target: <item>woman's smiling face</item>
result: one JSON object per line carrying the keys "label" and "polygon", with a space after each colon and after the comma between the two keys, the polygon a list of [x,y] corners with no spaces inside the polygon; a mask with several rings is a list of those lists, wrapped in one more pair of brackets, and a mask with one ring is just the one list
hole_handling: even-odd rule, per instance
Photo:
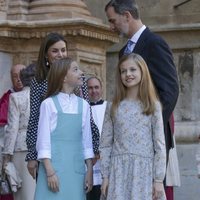
{"label": "woman's smiling face", "polygon": [[47,52],[47,58],[49,63],[52,63],[54,60],[59,59],[66,57],[67,57],[67,49],[66,44],[65,42],[61,40],[61,41],[56,42],[56,43],[49,47],[49,48]]}

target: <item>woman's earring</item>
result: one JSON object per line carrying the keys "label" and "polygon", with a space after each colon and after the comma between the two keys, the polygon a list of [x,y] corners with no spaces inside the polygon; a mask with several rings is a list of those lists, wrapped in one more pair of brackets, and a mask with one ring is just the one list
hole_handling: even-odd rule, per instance
{"label": "woman's earring", "polygon": [[48,58],[45,58],[46,62],[46,66],[48,67],[49,65]]}

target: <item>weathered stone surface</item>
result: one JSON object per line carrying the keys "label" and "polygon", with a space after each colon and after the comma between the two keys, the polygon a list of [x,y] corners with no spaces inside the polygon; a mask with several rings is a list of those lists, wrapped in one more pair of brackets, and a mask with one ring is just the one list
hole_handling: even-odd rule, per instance
{"label": "weathered stone surface", "polygon": [[[8,65],[19,63],[28,64],[36,60],[40,43],[43,37],[51,31],[55,31],[64,35],[68,41],[69,45],[69,54],[77,59],[87,74],[96,74],[102,78],[105,89],[104,94],[108,100],[112,99],[114,84],[114,72],[118,59],[118,51],[126,40],[123,40],[113,46],[110,45],[118,42],[118,37],[114,34],[110,32],[109,27],[104,23],[108,23],[106,17],[104,10],[107,0],[87,0],[83,1],[79,0],[60,0],[56,1],[50,0],[20,0],[10,1],[0,0],[0,51],[7,61],[1,56],[0,67],[9,77],[8,73],[11,66]],[[199,130],[200,116],[200,89],[199,85],[200,67],[200,0],[192,0],[188,1],[176,0],[163,1],[159,0],[143,0],[138,2],[141,13],[142,19],[146,25],[150,27],[153,31],[161,35],[167,41],[173,52],[175,62],[179,76],[180,90],[180,94],[175,111],[177,141],[196,141],[197,136],[200,134]],[[0,84],[0,96],[10,82],[5,81],[5,84]]]}
{"label": "weathered stone surface", "polygon": [[[199,85],[200,69],[200,0],[194,0],[187,1],[179,0],[139,0],[138,3],[142,20],[152,31],[162,36],[167,41],[173,52],[175,64],[176,65],[179,77],[180,90],[180,94],[175,111],[175,114],[177,142],[186,142],[197,141],[197,136],[200,135],[199,127],[200,117],[200,89]],[[118,52],[126,41],[122,40],[119,44],[116,44],[107,50],[107,98],[112,100],[114,84],[114,76],[113,72],[116,66],[118,58]],[[94,4],[92,5],[93,0],[85,0],[91,13],[96,17],[102,18],[104,22],[108,23],[105,15],[104,8],[108,0],[97,1],[98,7],[102,6],[104,9],[98,9]]]}
{"label": "weathered stone surface", "polygon": [[200,194],[200,189],[199,191],[200,185],[200,179],[197,178],[197,168],[195,155],[197,150],[197,144],[181,144],[177,145],[177,150],[179,162],[180,175],[181,181],[181,187],[175,187],[174,190],[175,190],[174,195],[174,199],[177,200],[199,200]]}
{"label": "weathered stone surface", "polygon": [[[33,62],[37,59],[40,44],[42,39],[50,32],[55,31],[64,35],[68,42],[69,54],[78,60],[81,67],[87,75],[92,74],[96,74],[103,80],[104,92],[104,96],[110,101],[113,95],[115,68],[118,61],[118,54],[119,50],[126,41],[122,40],[118,43],[118,37],[114,34],[110,32],[104,9],[108,0],[4,0],[0,0],[0,96],[11,86],[10,75],[10,69],[13,64],[22,63],[27,65]],[[175,132],[177,143],[184,143],[177,146],[182,185],[180,188],[175,189],[175,200],[199,200],[200,182],[196,177],[196,165],[194,156],[196,151],[196,144],[197,138],[200,134],[200,89],[199,85],[200,69],[200,0],[194,0],[187,1],[181,0],[140,0],[138,2],[141,12],[141,17],[144,23],[157,33],[164,37],[172,49],[176,66],[179,76],[180,90],[180,94],[175,111]]]}
{"label": "weathered stone surface", "polygon": [[[118,36],[111,32],[108,26],[102,23],[102,20],[93,17],[87,9],[86,4],[82,1],[60,0],[55,2],[51,0],[45,1],[27,1],[17,0],[15,1],[9,1],[7,19],[0,21],[0,52],[6,52],[12,55],[10,62],[11,64],[22,63],[27,65],[37,60],[38,53],[41,40],[50,32],[57,32],[65,36],[68,44],[69,55],[75,58],[79,63],[86,75],[91,74],[99,76],[102,80],[104,85],[106,85],[106,51],[107,47],[116,42],[118,42]],[[0,85],[0,94],[1,96],[8,86],[6,85]],[[10,69],[11,65],[4,66],[0,64],[0,68],[6,68]],[[5,77],[10,77],[7,73]],[[104,91],[106,95],[106,87]],[[48,13],[47,16],[43,14]]]}

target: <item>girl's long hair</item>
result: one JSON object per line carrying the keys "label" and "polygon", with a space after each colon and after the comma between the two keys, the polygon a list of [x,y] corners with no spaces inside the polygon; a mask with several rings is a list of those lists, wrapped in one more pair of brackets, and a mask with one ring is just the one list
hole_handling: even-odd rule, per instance
{"label": "girl's long hair", "polygon": [[117,109],[121,101],[125,99],[126,97],[127,92],[127,88],[123,85],[121,78],[121,76],[120,67],[123,62],[129,59],[132,59],[140,69],[141,71],[141,80],[139,84],[138,97],[138,98],[141,102],[143,106],[143,113],[147,115],[153,114],[155,110],[155,102],[158,101],[158,96],[155,88],[153,83],[146,63],[143,58],[139,55],[134,53],[130,53],[132,54],[122,56],[120,60],[119,61],[116,72],[116,78],[115,91],[113,99],[113,101],[111,109],[111,116],[114,117]]}
{"label": "girl's long hair", "polygon": [[47,77],[48,72],[49,70],[49,66],[47,66],[47,62],[46,57],[48,50],[51,46],[60,41],[64,41],[66,45],[66,51],[67,49],[67,42],[62,35],[61,35],[57,33],[49,33],[44,39],[41,44],[38,57],[36,69],[36,79],[39,83],[40,82],[44,81]]}
{"label": "girl's long hair", "polygon": [[71,58],[67,57],[68,58],[64,58],[57,60],[53,61],[53,63],[51,65],[47,78],[48,86],[47,91],[46,98],[52,96],[56,95],[62,90],[64,79],[67,73],[71,66],[71,63],[75,61]]}

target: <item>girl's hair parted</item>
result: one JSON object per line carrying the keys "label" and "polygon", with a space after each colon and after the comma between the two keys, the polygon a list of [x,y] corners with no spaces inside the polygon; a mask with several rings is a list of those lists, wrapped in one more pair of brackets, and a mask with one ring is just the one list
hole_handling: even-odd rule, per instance
{"label": "girl's hair parted", "polygon": [[146,63],[143,58],[139,55],[134,53],[130,53],[132,54],[122,56],[120,60],[119,61],[116,71],[116,78],[115,91],[113,99],[113,101],[111,109],[111,116],[114,117],[117,109],[121,101],[125,99],[126,97],[127,89],[123,84],[121,80],[121,76],[120,67],[123,62],[129,59],[132,59],[140,69],[141,71],[141,80],[139,84],[138,97],[138,98],[141,102],[143,106],[143,113],[147,115],[153,114],[155,110],[155,102],[159,99],[155,88],[152,80]]}
{"label": "girl's hair parted", "polygon": [[47,91],[46,98],[52,96],[56,95],[57,94],[62,90],[63,84],[64,79],[67,73],[71,66],[72,62],[74,62],[74,60],[72,58],[68,57],[67,58],[63,58],[58,60],[53,61],[53,63],[51,64],[49,72],[47,77],[48,87]]}

